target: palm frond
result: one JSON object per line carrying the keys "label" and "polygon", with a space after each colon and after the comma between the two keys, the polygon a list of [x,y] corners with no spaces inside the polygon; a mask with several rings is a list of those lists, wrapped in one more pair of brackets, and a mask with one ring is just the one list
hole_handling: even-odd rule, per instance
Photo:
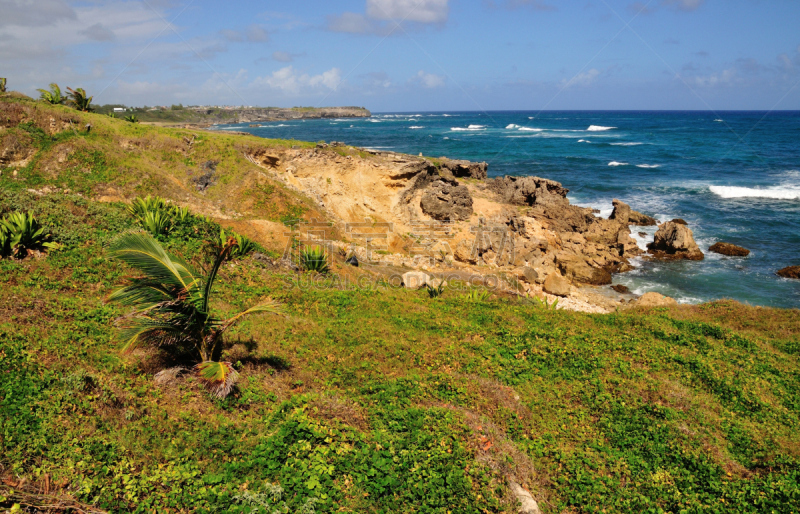
{"label": "palm frond", "polygon": [[139,233],[126,233],[111,244],[110,255],[141,271],[151,279],[169,287],[180,287],[187,291],[198,285],[199,281],[194,271],[186,264],[169,255],[156,240],[147,234]]}
{"label": "palm frond", "polygon": [[212,394],[219,398],[224,398],[229,395],[238,378],[238,374],[230,362],[218,362],[206,361],[194,366],[193,371],[198,380],[205,385]]}
{"label": "palm frond", "polygon": [[192,340],[193,331],[189,330],[190,324],[188,319],[160,319],[148,316],[140,315],[132,318],[125,318],[118,323],[118,337],[123,343],[123,351],[129,351],[141,346],[147,345],[160,347],[178,345]]}
{"label": "palm frond", "polygon": [[108,302],[118,303],[124,306],[135,306],[141,309],[146,309],[165,301],[173,301],[178,299],[183,291],[183,289],[168,288],[159,282],[146,278],[129,279],[129,285],[116,290],[107,297]]}
{"label": "palm frond", "polygon": [[226,330],[246,315],[258,313],[267,313],[281,315],[285,314],[284,306],[279,302],[270,298],[266,301],[258,305],[241,312],[226,320],[219,322],[220,327],[218,331],[217,336],[221,335]]}
{"label": "palm frond", "polygon": [[207,277],[202,297],[202,302],[201,311],[208,312],[208,304],[212,288],[219,269],[222,264],[228,257],[233,248],[237,244],[235,238],[229,237],[227,241],[223,246],[216,258],[214,263]]}

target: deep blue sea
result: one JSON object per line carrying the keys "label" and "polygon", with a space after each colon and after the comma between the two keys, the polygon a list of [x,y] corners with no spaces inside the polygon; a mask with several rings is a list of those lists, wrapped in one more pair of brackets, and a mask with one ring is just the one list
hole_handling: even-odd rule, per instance
{"label": "deep blue sea", "polygon": [[[602,216],[610,215],[612,198],[619,198],[640,211],[663,220],[679,217],[687,220],[707,258],[703,261],[658,263],[637,261],[635,271],[615,276],[615,282],[629,286],[636,294],[654,290],[689,304],[727,297],[755,305],[800,308],[800,281],[778,278],[774,271],[789,265],[800,265],[800,112],[607,112],[549,111],[545,112],[506,111],[482,113],[460,112],[378,113],[367,119],[338,119],[264,123],[259,127],[227,125],[216,128],[246,131],[262,137],[336,141],[369,148],[489,162],[489,175],[535,175],[556,180],[568,188],[571,203],[599,208]],[[706,252],[708,247],[719,240],[744,246],[753,252],[746,258],[729,258]],[[639,244],[651,241],[655,228],[645,228]]]}

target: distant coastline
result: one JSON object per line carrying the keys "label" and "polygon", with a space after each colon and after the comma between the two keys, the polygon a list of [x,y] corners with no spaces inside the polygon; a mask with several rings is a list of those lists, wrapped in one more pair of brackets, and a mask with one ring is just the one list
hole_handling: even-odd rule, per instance
{"label": "distant coastline", "polygon": [[103,114],[115,115],[120,117],[135,115],[140,122],[157,125],[168,126],[191,124],[199,127],[217,124],[242,123],[252,123],[308,119],[337,118],[371,118],[371,112],[363,107],[348,106],[338,107],[295,107],[289,108],[267,107],[202,106],[141,107],[136,108],[114,105],[105,105],[97,108],[96,112]]}

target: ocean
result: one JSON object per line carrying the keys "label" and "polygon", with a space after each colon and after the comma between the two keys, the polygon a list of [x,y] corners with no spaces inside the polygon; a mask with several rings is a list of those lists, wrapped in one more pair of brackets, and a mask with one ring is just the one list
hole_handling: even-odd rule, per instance
{"label": "ocean", "polygon": [[[800,112],[666,112],[505,111],[499,112],[453,112],[375,113],[367,119],[331,119],[262,123],[260,127],[221,124],[217,129],[246,131],[261,137],[321,141],[340,141],[367,148],[489,162],[489,176],[532,175],[557,180],[570,190],[568,197],[573,204],[597,208],[608,217],[614,197],[624,201],[639,211],[664,221],[676,218],[686,219],[706,257],[705,261],[663,262],[635,261],[636,270],[615,276],[613,282],[623,284],[639,295],[652,290],[675,298],[681,303],[698,303],[727,297],[752,305],[800,309],[800,281],[777,277],[774,272],[788,265],[800,265]],[[735,243],[752,251],[747,258],[725,257],[706,251],[716,241]],[[656,227],[632,227],[633,234],[641,246],[652,240]]]}

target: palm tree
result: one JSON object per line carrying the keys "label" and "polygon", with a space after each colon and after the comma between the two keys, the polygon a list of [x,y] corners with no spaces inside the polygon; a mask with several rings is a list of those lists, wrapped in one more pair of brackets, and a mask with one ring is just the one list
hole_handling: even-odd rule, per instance
{"label": "palm tree", "polygon": [[223,398],[229,394],[238,376],[230,362],[217,362],[212,360],[220,348],[224,332],[246,315],[261,312],[277,314],[282,312],[281,305],[272,299],[227,319],[222,319],[212,315],[209,303],[214,282],[220,267],[236,244],[235,238],[229,238],[216,257],[210,271],[204,276],[199,274],[185,261],[179,257],[168,254],[156,240],[144,233],[129,233],[116,240],[110,248],[110,257],[119,259],[142,272],[144,276],[129,279],[128,284],[110,295],[108,301],[135,308],[133,313],[120,319],[118,323],[119,337],[124,343],[124,349],[129,350],[142,345],[180,349],[193,349],[202,361],[193,368],[195,375],[218,397]]}
{"label": "palm tree", "polygon": [[83,88],[78,88],[74,90],[68,87],[69,95],[68,103],[78,110],[84,112],[93,112],[94,108],[90,106],[93,97],[87,97],[86,93]]}
{"label": "palm tree", "polygon": [[56,105],[61,104],[65,102],[67,98],[63,96],[59,86],[55,83],[50,83],[50,91],[43,89],[37,89],[40,93],[40,100]]}

